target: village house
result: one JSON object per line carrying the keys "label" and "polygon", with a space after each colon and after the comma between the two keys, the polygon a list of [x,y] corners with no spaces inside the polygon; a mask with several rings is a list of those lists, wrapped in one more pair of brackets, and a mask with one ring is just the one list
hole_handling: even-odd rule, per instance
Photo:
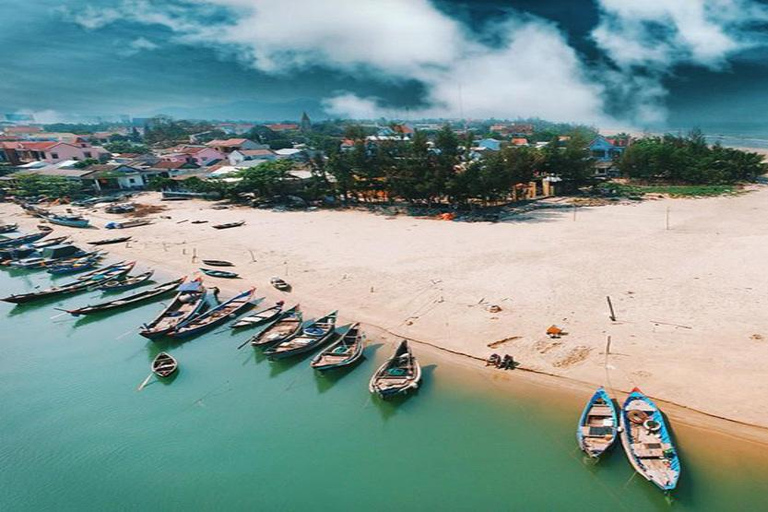
{"label": "village house", "polygon": [[225,139],[221,140],[217,139],[206,143],[207,147],[212,148],[223,155],[227,155],[233,151],[238,150],[248,150],[269,149],[269,146],[264,144],[260,144],[248,139],[242,138],[233,138],[229,139]]}
{"label": "village house", "polygon": [[501,150],[501,141],[493,138],[487,138],[479,141],[475,144],[475,148],[480,150],[497,151]]}
{"label": "village house", "polygon": [[172,148],[170,152],[160,156],[164,160],[178,162],[186,161],[201,166],[206,166],[214,164],[226,158],[225,155],[219,151],[211,147],[203,146],[184,145]]}
{"label": "village house", "polygon": [[233,166],[237,166],[246,163],[251,167],[263,162],[276,160],[278,158],[277,153],[269,149],[254,149],[252,150],[245,149],[241,150],[233,150],[228,156],[229,163]]}
{"label": "village house", "polygon": [[54,141],[17,141],[15,142],[4,142],[0,143],[2,150],[1,160],[16,164],[34,161],[42,161],[52,164],[68,160],[80,160],[93,159],[105,162],[110,156],[109,152],[100,147],[83,144],[78,145]]}

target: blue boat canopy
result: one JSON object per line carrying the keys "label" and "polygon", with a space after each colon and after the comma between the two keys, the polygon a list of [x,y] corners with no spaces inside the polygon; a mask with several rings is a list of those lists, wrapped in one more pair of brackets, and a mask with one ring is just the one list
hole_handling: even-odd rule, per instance
{"label": "blue boat canopy", "polygon": [[194,292],[199,291],[202,285],[199,281],[190,281],[192,282],[185,283],[179,286],[178,291],[181,292]]}

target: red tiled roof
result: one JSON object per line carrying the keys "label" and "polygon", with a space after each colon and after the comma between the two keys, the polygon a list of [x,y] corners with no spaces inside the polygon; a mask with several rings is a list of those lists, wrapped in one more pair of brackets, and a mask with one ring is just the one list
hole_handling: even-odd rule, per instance
{"label": "red tiled roof", "polygon": [[240,150],[239,152],[244,155],[249,156],[261,156],[274,155],[274,151],[267,149],[257,149],[255,150]]}
{"label": "red tiled roof", "polygon": [[235,147],[239,146],[249,141],[248,139],[240,138],[230,138],[232,139],[220,140],[213,140],[208,143],[207,142],[207,146]]}
{"label": "red tiled roof", "polygon": [[53,147],[63,143],[56,141],[29,142],[23,141],[22,140],[20,148],[23,149],[39,151],[44,151],[53,148]]}

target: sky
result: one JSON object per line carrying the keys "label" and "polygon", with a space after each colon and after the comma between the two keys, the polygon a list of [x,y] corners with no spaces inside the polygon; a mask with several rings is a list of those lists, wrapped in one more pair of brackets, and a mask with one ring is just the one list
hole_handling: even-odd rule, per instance
{"label": "sky", "polygon": [[3,57],[0,85],[0,113],[32,113],[41,121],[74,120],[83,116],[126,114],[141,117],[163,113],[177,117],[244,120],[295,120],[306,110],[312,118],[530,118],[638,129],[684,129],[697,126],[713,132],[768,135],[768,58],[768,2],[757,0],[1,0],[0,5],[0,41]]}

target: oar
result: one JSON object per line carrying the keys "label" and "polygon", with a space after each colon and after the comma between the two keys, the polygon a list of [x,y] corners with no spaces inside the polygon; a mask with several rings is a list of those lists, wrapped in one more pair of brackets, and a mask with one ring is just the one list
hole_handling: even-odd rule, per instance
{"label": "oar", "polygon": [[154,373],[150,373],[146,379],[141,383],[137,390],[137,391],[141,391],[147,385],[151,379],[153,377]]}
{"label": "oar", "polygon": [[248,344],[251,341],[252,337],[249,337],[246,341],[237,347],[238,350],[242,348]]}

